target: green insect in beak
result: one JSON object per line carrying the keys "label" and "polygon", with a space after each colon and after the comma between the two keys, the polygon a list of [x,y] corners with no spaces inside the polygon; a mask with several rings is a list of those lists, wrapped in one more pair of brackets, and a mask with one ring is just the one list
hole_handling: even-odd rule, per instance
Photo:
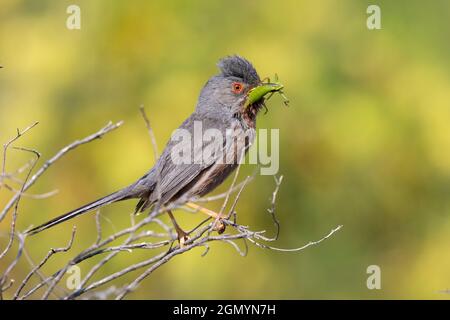
{"label": "green insect in beak", "polygon": [[265,99],[267,100],[275,93],[279,93],[283,97],[285,105],[288,105],[289,101],[287,97],[284,94],[282,90],[285,86],[278,81],[278,77],[279,76],[275,75],[274,82],[270,82],[270,78],[267,78],[268,82],[263,82],[259,85],[253,88],[248,92],[247,99],[243,107],[246,108],[252,104],[259,101],[264,97],[269,94],[271,94]]}

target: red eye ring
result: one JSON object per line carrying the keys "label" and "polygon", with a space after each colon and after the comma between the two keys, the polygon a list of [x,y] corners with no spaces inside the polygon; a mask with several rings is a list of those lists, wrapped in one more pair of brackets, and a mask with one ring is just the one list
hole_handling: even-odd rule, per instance
{"label": "red eye ring", "polygon": [[242,83],[238,82],[233,82],[232,85],[232,92],[236,94],[240,94],[243,90],[244,89],[244,85]]}

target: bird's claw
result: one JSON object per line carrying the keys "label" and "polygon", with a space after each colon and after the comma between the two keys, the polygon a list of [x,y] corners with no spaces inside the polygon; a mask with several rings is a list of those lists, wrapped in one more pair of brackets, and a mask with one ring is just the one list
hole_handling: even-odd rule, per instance
{"label": "bird's claw", "polygon": [[186,242],[190,240],[189,234],[185,232],[179,232],[177,236],[177,237],[180,247],[181,248],[185,247]]}
{"label": "bird's claw", "polygon": [[218,232],[218,234],[222,234],[226,229],[226,226],[222,219],[218,219],[215,223],[213,230]]}

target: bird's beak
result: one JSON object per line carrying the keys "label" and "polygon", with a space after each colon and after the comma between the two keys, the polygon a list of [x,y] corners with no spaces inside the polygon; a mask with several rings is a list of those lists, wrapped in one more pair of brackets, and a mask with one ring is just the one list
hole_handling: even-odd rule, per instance
{"label": "bird's beak", "polygon": [[278,83],[263,83],[253,88],[248,92],[247,96],[247,100],[245,101],[244,108],[246,108],[251,105],[259,101],[265,96],[270,93],[278,92],[282,90],[284,87],[282,84],[277,82]]}

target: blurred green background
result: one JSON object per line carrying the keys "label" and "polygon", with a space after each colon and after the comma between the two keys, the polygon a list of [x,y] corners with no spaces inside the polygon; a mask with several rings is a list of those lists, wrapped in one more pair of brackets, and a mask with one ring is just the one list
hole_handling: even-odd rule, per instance
{"label": "blurred green background", "polygon": [[[201,258],[202,250],[194,250],[177,257],[146,279],[129,298],[283,298],[287,299],[338,298],[425,298],[448,299],[450,295],[439,292],[450,287],[450,15],[450,2],[446,1],[219,1],[37,1],[2,0],[0,12],[0,95],[0,140],[3,144],[14,135],[17,127],[23,128],[37,120],[41,123],[16,145],[36,148],[47,159],[63,146],[96,131],[108,121],[126,120],[124,126],[104,138],[74,151],[49,170],[29,192],[37,194],[58,188],[59,194],[44,200],[23,199],[17,227],[22,230],[126,185],[142,175],[154,162],[151,146],[138,106],[144,104],[151,120],[161,150],[171,133],[193,110],[199,91],[210,76],[217,73],[216,61],[225,55],[238,53],[253,62],[261,76],[279,75],[291,100],[290,108],[283,108],[279,96],[270,101],[268,114],[259,116],[259,128],[280,128],[280,173],[285,177],[279,193],[278,214],[281,224],[281,236],[276,246],[295,247],[320,238],[337,225],[343,224],[344,228],[327,241],[299,253],[279,253],[251,247],[247,257],[242,258],[226,243],[214,243],[207,257]],[[257,176],[245,191],[238,208],[240,222],[255,229],[274,230],[267,210],[274,184],[271,176]],[[67,241],[73,224],[79,226],[73,252],[81,249],[95,240],[94,214],[88,214],[39,235],[27,245],[34,260],[39,261],[51,247],[63,246]],[[102,210],[104,233],[126,226],[135,203],[131,201],[110,206]],[[144,250],[121,254],[105,267],[101,276],[149,256]],[[369,31],[366,26],[366,9],[369,4],[379,4],[382,15],[382,30]],[[381,266],[382,290],[368,290],[366,268],[373,264]],[[81,30],[68,30],[66,7],[75,3],[81,7]],[[6,169],[12,172],[30,157],[11,150]],[[197,224],[204,217],[177,212],[181,224],[187,227]],[[55,258],[43,271],[49,274],[68,257],[70,253]],[[24,259],[12,276],[22,278],[30,269]],[[0,197],[0,208],[12,194],[3,188]],[[244,166],[241,177],[253,171],[254,167]],[[1,223],[1,232],[7,232],[7,223]],[[210,208],[219,209],[220,202]]]}

